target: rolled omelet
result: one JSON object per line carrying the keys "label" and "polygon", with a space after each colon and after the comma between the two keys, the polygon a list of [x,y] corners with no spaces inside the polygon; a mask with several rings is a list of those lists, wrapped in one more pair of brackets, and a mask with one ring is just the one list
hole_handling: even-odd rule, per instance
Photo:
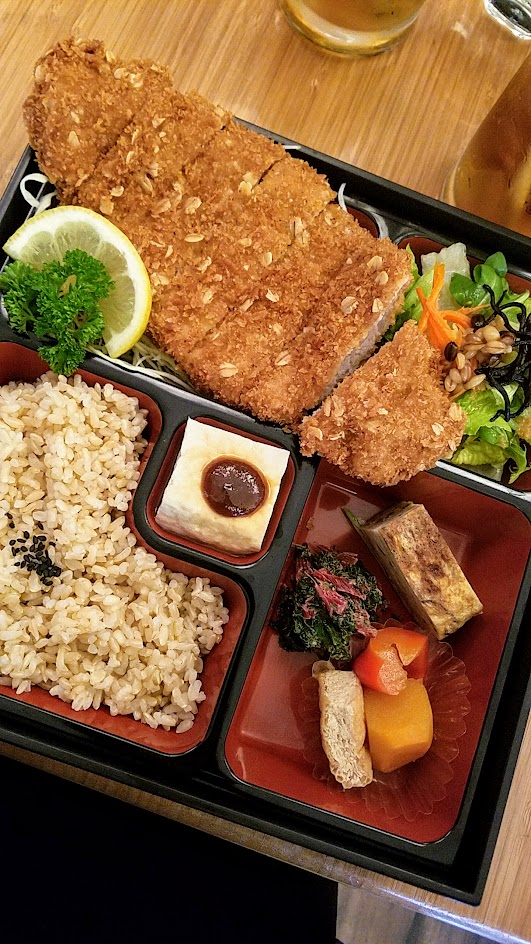
{"label": "rolled omelet", "polygon": [[402,600],[417,623],[435,634],[440,641],[453,633],[474,616],[483,613],[482,604],[466,577],[445,540],[423,505],[404,501],[356,526],[359,532],[390,579]]}

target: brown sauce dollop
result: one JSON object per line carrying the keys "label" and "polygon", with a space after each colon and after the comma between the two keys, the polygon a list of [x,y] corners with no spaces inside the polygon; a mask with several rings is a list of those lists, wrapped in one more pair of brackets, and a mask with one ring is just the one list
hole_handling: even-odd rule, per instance
{"label": "brown sauce dollop", "polygon": [[205,499],[212,509],[219,514],[228,517],[238,517],[252,514],[262,505],[267,496],[268,489],[267,484],[259,470],[248,463],[236,458],[225,456],[214,459],[204,470],[202,477],[202,491]]}

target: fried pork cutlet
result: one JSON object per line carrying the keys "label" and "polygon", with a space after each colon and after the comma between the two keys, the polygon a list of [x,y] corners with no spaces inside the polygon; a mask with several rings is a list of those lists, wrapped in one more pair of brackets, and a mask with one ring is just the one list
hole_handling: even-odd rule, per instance
{"label": "fried pork cutlet", "polygon": [[249,195],[244,192],[237,192],[223,204],[218,223],[208,239],[203,240],[205,256],[199,265],[191,265],[177,273],[165,290],[155,299],[150,322],[150,331],[161,345],[188,371],[187,355],[209,330],[221,323],[231,308],[250,305],[269,276],[271,266],[282,257],[296,237],[295,233],[306,228],[333,197],[333,193],[324,178],[302,160],[287,157],[273,165]]}
{"label": "fried pork cutlet", "polygon": [[[268,138],[238,126],[230,119],[224,128],[212,136],[200,153],[183,167],[179,182],[176,178],[174,159],[166,167],[159,158],[155,192],[163,201],[153,200],[150,224],[153,237],[147,247],[146,256],[150,271],[171,280],[188,266],[194,266],[194,279],[200,279],[213,260],[212,247],[221,241],[221,235],[225,230],[227,215],[243,213],[253,188],[274,163],[285,155],[284,150]],[[166,247],[163,260],[159,248],[161,243]]]}
{"label": "fried pork cutlet", "polygon": [[305,455],[316,453],[337,465],[348,475],[382,486],[390,486],[410,478],[421,470],[432,468],[438,460],[452,455],[465,430],[466,414],[456,403],[452,403],[441,385],[441,359],[413,321],[408,321],[397,333],[394,338],[339,385],[315,413],[303,419],[300,429],[301,452]]}
{"label": "fried pork cutlet", "polygon": [[[190,203],[194,194],[187,185],[183,170],[187,163],[202,159],[202,153],[212,138],[219,138],[228,115],[196,94],[185,96],[175,91],[172,95],[152,103],[155,113],[138,114],[119,137],[115,145],[103,156],[92,175],[78,190],[75,202],[96,210],[107,216],[127,234],[143,257],[150,272],[155,270],[155,260],[169,258],[173,253],[166,254],[176,232],[181,232],[181,241],[191,216],[200,200]],[[169,265],[169,275],[174,273],[175,257]]]}
{"label": "fried pork cutlet", "polygon": [[464,414],[441,390],[438,356],[413,324],[406,325],[381,351],[341,382],[371,351],[399,307],[410,276],[409,256],[387,240],[376,239],[330,201],[335,197],[324,177],[266,137],[237,125],[227,113],[194,94],[184,95],[174,89],[167,70],[149,61],[119,61],[98,42],[65,41],[37,62],[34,89],[23,110],[40,167],[56,185],[60,201],[89,206],[112,219],[141,251],[155,291],[149,331],[202,388],[264,419],[294,425],[324,398],[321,408],[303,421],[300,431],[303,452],[319,452],[353,475],[388,485],[431,465],[454,449],[464,430]]}
{"label": "fried pork cutlet", "polygon": [[188,373],[196,385],[230,404],[238,406],[246,402],[246,392],[260,386],[271,371],[271,364],[284,359],[288,347],[303,328],[311,308],[319,301],[327,286],[341,268],[358,236],[359,224],[336,204],[331,204],[306,227],[297,226],[293,242],[283,258],[272,266],[260,285],[258,298],[252,303],[245,302],[239,307],[228,312],[224,320],[198,343],[187,358]]}
{"label": "fried pork cutlet", "polygon": [[387,239],[379,239],[358,225],[343,264],[322,295],[308,313],[303,329],[284,346],[282,358],[278,356],[262,364],[263,382],[250,387],[240,404],[262,419],[273,419],[278,422],[295,426],[303,413],[315,407],[341,379],[355,369],[360,362],[371,354],[378,340],[392,322],[403,301],[404,288],[411,282],[411,268],[408,254]]}
{"label": "fried pork cutlet", "polygon": [[162,100],[174,90],[168,70],[148,60],[123,61],[115,58],[99,41],[77,41],[70,39],[58,44],[37,62],[34,72],[34,89],[24,103],[24,115],[31,145],[35,150],[40,168],[56,186],[61,203],[70,202],[81,183],[92,175],[101,155],[111,148],[136,112],[150,112],[150,102]]}
{"label": "fried pork cutlet", "polygon": [[266,136],[238,124],[230,117],[223,132],[211,139],[202,152],[201,159],[190,162],[184,170],[188,189],[192,194],[200,196],[202,201],[211,205],[218,206],[237,192],[249,195],[272,165],[286,156],[284,148]]}
{"label": "fried pork cutlet", "polygon": [[[188,96],[186,116],[143,118],[134,130],[131,125],[100,163],[94,174],[79,190],[76,201],[106,214],[126,233],[141,254],[150,274],[155,294],[150,331],[165,346],[164,336],[159,337],[157,315],[166,305],[157,298],[165,285],[173,284],[173,296],[180,290],[183,319],[190,310],[198,331],[202,313],[206,329],[222,318],[226,310],[226,294],[231,281],[226,280],[223,293],[218,292],[223,277],[219,270],[220,246],[232,243],[232,235],[225,235],[227,219],[244,216],[254,187],[273,164],[286,157],[284,149],[266,137],[238,125],[227,116],[218,117],[217,109],[195,96]],[[213,263],[215,268],[205,277],[205,272]],[[238,254],[245,250],[240,245]]]}

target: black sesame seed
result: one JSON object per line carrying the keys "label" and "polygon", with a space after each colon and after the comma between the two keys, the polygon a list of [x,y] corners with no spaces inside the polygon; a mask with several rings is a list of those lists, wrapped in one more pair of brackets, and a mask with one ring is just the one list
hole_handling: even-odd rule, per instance
{"label": "black sesame seed", "polygon": [[13,521],[11,521],[13,520],[9,521],[9,525],[8,526],[12,529],[16,528],[15,527],[15,525]]}
{"label": "black sesame seed", "polygon": [[44,526],[43,526],[42,522],[38,521],[36,522],[37,528],[42,531],[44,530]]}
{"label": "black sesame seed", "polygon": [[14,546],[16,542],[15,539],[10,539],[9,544],[10,546]]}
{"label": "black sesame seed", "polygon": [[24,539],[27,540],[29,539],[30,535],[28,531],[24,531],[23,534]]}
{"label": "black sesame seed", "polygon": [[6,517],[11,520],[13,516],[12,515],[10,512],[6,512]]}

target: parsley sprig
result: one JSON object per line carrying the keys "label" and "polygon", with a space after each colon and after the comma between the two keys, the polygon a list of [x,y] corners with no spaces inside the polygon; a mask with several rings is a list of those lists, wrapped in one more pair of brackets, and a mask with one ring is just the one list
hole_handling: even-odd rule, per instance
{"label": "parsley sprig", "polygon": [[8,265],[0,275],[0,289],[11,327],[19,334],[33,332],[42,345],[39,349],[39,354],[55,373],[69,376],[78,368],[85,358],[87,346],[102,338],[104,320],[98,301],[108,296],[115,285],[101,262],[80,249],[66,251],[62,262],[48,262],[38,270],[23,262],[16,261]]}

